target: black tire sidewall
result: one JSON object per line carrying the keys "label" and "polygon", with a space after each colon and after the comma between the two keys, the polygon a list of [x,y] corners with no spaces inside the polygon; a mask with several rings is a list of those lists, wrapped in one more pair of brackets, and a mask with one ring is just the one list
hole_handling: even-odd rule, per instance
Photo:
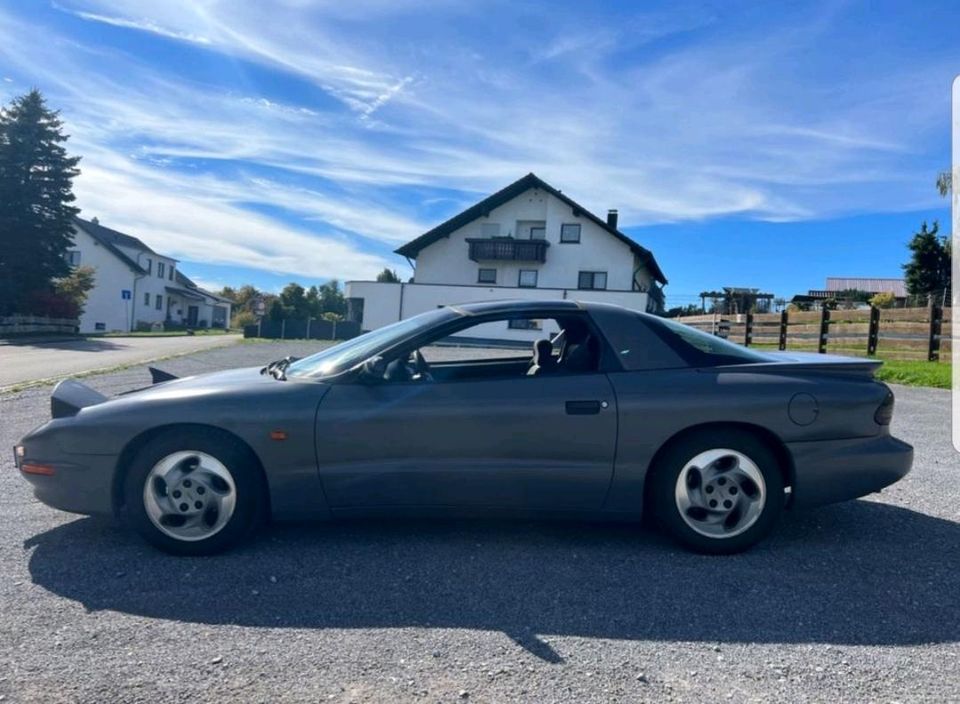
{"label": "black tire sidewall", "polygon": [[[124,515],[129,525],[152,545],[168,553],[179,555],[208,555],[226,550],[249,536],[261,519],[264,488],[250,451],[227,434],[211,430],[169,431],[150,440],[139,450],[129,467],[124,480]],[[168,535],[155,526],[147,514],[143,501],[144,485],[151,469],[163,458],[177,451],[201,451],[214,457],[226,467],[233,477],[237,496],[233,515],[224,527],[211,537],[197,541],[180,541]]]}
{"label": "black tire sidewall", "polygon": [[[650,497],[652,510],[659,525],[672,537],[686,547],[707,554],[731,554],[748,549],[770,533],[782,514],[785,502],[783,477],[775,454],[766,443],[750,433],[738,430],[710,430],[693,434],[674,443],[666,450],[654,469]],[[736,450],[750,458],[758,467],[764,479],[767,496],[763,510],[757,521],[746,531],[730,538],[713,538],[702,535],[691,528],[682,517],[675,499],[676,483],[683,467],[699,453],[716,448]]]}

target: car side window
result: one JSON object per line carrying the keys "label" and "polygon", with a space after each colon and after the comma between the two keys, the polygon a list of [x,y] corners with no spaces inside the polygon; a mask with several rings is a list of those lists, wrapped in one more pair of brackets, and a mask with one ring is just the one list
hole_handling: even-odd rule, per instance
{"label": "car side window", "polygon": [[487,318],[455,329],[440,337],[422,343],[415,349],[399,349],[387,362],[386,381],[421,382],[513,379],[524,379],[538,376],[595,373],[599,369],[601,340],[583,316],[527,317],[513,315],[494,319]]}

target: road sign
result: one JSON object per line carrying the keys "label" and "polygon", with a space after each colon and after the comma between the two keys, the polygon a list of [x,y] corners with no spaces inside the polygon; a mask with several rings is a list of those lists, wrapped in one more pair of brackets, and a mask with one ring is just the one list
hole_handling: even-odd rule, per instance
{"label": "road sign", "polygon": [[128,300],[132,299],[132,294],[131,290],[129,290],[125,289],[121,291],[121,296],[123,300]]}

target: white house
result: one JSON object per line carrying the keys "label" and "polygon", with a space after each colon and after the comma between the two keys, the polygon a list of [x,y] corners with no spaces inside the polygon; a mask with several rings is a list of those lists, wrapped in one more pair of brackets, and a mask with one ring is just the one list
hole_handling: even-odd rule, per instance
{"label": "white house", "polygon": [[157,253],[137,238],[102,226],[95,218],[89,221],[77,218],[74,222],[73,244],[66,254],[71,266],[91,266],[95,271],[95,285],[88,295],[80,321],[80,332],[120,331],[128,332],[144,325],[150,326],[174,323],[196,327],[226,327],[230,318],[230,302],[200,288],[177,270],[177,260]]}
{"label": "white house", "polygon": [[[618,212],[611,209],[603,220],[531,173],[397,249],[414,267],[414,276],[410,283],[395,284],[366,281],[347,281],[345,291],[349,306],[348,318],[370,330],[443,305],[510,298],[542,299],[563,298],[608,302],[643,311],[661,311],[663,304],[662,285],[668,283],[652,253],[618,230]],[[528,330],[516,322],[499,324],[504,330],[484,330],[497,339],[529,339],[538,336],[538,329]]]}

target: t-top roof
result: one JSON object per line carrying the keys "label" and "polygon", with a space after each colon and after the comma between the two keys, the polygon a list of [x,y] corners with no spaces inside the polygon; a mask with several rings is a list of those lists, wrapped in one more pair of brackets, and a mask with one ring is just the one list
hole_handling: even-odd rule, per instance
{"label": "t-top roof", "polygon": [[492,210],[533,188],[542,189],[570,206],[575,214],[584,216],[627,245],[638,258],[648,267],[656,281],[666,285],[667,280],[651,252],[617,229],[611,226],[603,219],[595,215],[558,190],[551,186],[531,172],[517,181],[488,197],[395,250],[397,254],[415,259],[421,250],[458,229],[481,217],[488,215]]}

